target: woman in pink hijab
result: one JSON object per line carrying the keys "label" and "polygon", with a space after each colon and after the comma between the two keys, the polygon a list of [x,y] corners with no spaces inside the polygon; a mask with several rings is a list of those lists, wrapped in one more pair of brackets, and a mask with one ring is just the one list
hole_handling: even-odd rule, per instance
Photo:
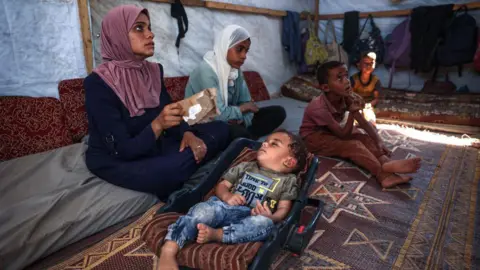
{"label": "woman in pink hijab", "polygon": [[103,61],[83,82],[86,93],[86,107],[89,125],[89,138],[86,162],[89,169],[97,176],[113,184],[129,189],[156,194],[160,199],[164,199],[173,191],[181,187],[200,166],[215,156],[227,146],[229,134],[227,124],[216,121],[191,127],[182,119],[183,112],[180,105],[172,102],[163,82],[163,69],[162,65],[144,60],[153,55],[155,45],[148,11],[133,5],[125,5],[116,7],[109,11],[102,21],[101,38],[101,50]]}

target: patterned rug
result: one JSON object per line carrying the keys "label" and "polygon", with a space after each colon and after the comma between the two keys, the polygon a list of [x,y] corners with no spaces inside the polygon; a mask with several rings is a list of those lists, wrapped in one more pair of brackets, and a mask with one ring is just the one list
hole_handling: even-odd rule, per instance
{"label": "patterned rug", "polygon": [[[312,188],[312,197],[326,201],[326,207],[315,233],[304,254],[300,257],[295,257],[287,252],[280,253],[271,269],[302,269],[306,270],[323,269],[475,269],[480,268],[480,256],[474,252],[480,248],[480,200],[479,196],[480,156],[478,150],[467,147],[433,143],[425,136],[428,141],[411,138],[398,130],[380,130],[380,135],[393,151],[393,158],[397,159],[415,156],[422,156],[423,165],[410,184],[390,189],[383,189],[364,171],[346,162],[336,159],[322,158],[318,172],[316,183]],[[115,233],[101,242],[48,269],[156,269],[157,258],[144,245],[139,239],[141,228],[151,217],[157,208],[153,208],[137,221]],[[307,209],[303,218],[308,219],[310,214],[314,209]]]}

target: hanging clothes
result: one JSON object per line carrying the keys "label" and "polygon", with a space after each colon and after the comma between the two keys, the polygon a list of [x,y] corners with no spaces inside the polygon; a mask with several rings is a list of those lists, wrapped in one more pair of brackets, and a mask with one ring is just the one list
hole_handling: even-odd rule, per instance
{"label": "hanging clothes", "polygon": [[359,35],[359,12],[357,11],[344,12],[343,39],[342,45],[345,51],[350,54],[353,46]]}
{"label": "hanging clothes", "polygon": [[297,63],[301,63],[303,59],[301,43],[300,28],[300,14],[297,12],[287,11],[287,16],[283,17],[282,44],[289,55],[289,60]]}
{"label": "hanging clothes", "polygon": [[447,4],[449,5],[427,6],[422,6],[412,9],[410,26],[411,38],[411,51],[410,55],[411,61],[411,68],[415,70],[415,72],[427,72],[431,71],[434,65],[435,53],[438,46],[445,34],[448,22],[450,22],[453,15],[453,4]]}
{"label": "hanging clothes", "polygon": [[171,15],[172,17],[177,19],[178,28],[179,32],[176,39],[175,46],[177,47],[177,51],[178,51],[180,44],[180,40],[185,37],[185,35],[188,30],[188,18],[184,8],[183,5],[180,0],[175,0],[175,2],[171,4]]}

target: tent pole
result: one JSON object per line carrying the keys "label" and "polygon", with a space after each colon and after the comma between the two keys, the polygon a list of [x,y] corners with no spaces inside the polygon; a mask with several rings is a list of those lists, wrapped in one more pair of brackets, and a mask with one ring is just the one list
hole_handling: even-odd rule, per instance
{"label": "tent pole", "polygon": [[[395,10],[383,11],[361,12],[359,15],[360,18],[367,18],[370,13],[374,18],[387,17],[398,17],[409,16],[411,13],[411,9],[407,9],[403,10]],[[319,15],[319,19],[322,20],[326,20],[333,19],[331,20],[340,19],[344,19],[344,15],[343,13],[341,14],[325,14]],[[480,9],[480,1],[475,2],[463,4],[470,10]],[[455,4],[453,9],[456,10],[463,6],[462,4]]]}
{"label": "tent pole", "polygon": [[88,9],[88,0],[77,0],[78,5],[79,13],[81,28],[85,61],[86,64],[87,74],[91,74],[93,67],[93,62],[92,43],[90,27],[90,19]]}
{"label": "tent pole", "polygon": [[[235,12],[242,13],[257,14],[276,17],[283,17],[287,15],[286,11],[252,7],[248,6],[211,1],[193,0],[182,0],[183,5],[185,6],[206,7],[204,8],[212,9]],[[402,10],[379,11],[369,12],[364,12],[360,13],[360,18],[367,18],[369,13],[374,17],[388,17],[409,16],[411,12],[410,8]],[[318,0],[315,1],[317,13],[314,15],[310,15],[316,19],[318,15],[318,20],[339,19],[343,19],[345,14],[318,14]],[[480,1],[465,4],[468,8],[470,10],[480,9]],[[162,3],[173,3],[173,0],[140,0],[144,1]],[[454,7],[454,11],[463,5],[456,4]],[[306,19],[303,15],[301,19]]]}
{"label": "tent pole", "polygon": [[314,17],[315,32],[318,36],[318,31],[319,15],[319,0],[315,0]]}

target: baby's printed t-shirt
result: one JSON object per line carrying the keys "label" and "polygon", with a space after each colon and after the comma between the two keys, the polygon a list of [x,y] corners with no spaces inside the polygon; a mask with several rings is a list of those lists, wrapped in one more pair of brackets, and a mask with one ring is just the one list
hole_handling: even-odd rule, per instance
{"label": "baby's printed t-shirt", "polygon": [[281,200],[296,200],[298,193],[297,177],[293,174],[285,174],[259,167],[258,163],[253,161],[254,162],[243,162],[229,169],[223,176],[224,179],[230,182],[233,186],[230,192],[240,194],[246,198],[246,206],[253,208],[256,206],[257,200],[261,203],[266,202],[273,213],[276,210],[278,202]]}

